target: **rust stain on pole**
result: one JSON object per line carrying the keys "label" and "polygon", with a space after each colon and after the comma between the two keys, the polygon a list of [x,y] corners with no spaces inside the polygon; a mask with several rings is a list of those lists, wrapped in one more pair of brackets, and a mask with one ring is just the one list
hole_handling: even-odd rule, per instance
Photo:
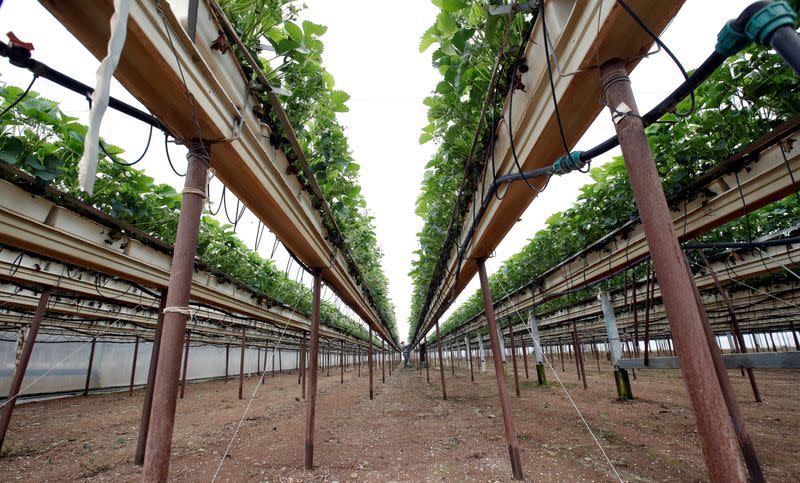
{"label": "rust stain on pole", "polygon": [[486,268],[484,259],[478,259],[477,262],[485,313],[489,332],[490,344],[497,382],[502,415],[514,480],[520,480],[524,479],[519,450],[519,446],[513,420],[509,396],[504,374],[497,327]]}
{"label": "rust stain on pole", "polygon": [[164,316],[163,310],[166,305],[167,289],[162,289],[160,299],[157,322],[154,335],[153,344],[151,351],[147,383],[144,399],[142,413],[140,419],[139,432],[135,457],[135,463],[138,467],[143,465],[153,398],[156,373],[162,333]]}
{"label": "rust stain on pole", "polygon": [[185,390],[187,373],[190,342],[191,331],[187,329],[186,334],[185,345],[183,361],[183,365],[181,382],[179,398],[183,400]]}
{"label": "rust stain on pole", "polygon": [[313,466],[314,436],[315,410],[317,390],[319,335],[320,302],[321,284],[321,270],[315,269],[313,275],[314,275],[312,299],[312,310],[310,340],[309,377],[309,396],[306,407],[305,457],[304,462],[304,466],[306,470],[311,470]]}
{"label": "rust stain on pole", "polygon": [[51,291],[50,287],[44,287],[41,294],[30,325],[27,337],[24,341],[22,352],[19,363],[14,373],[9,391],[7,400],[2,410],[2,415],[0,418],[0,449],[1,449],[10,424],[11,418],[23,381],[41,323],[45,314]]}
{"label": "rust stain on pole", "polygon": [[168,475],[177,396],[181,357],[181,348],[187,324],[187,314],[196,250],[198,229],[204,205],[209,157],[209,147],[201,141],[194,140],[189,144],[188,165],[173,255],[169,286],[164,316],[164,324],[156,374],[151,417],[146,448],[143,477],[143,481],[166,481]]}
{"label": "rust stain on pole", "polygon": [[93,365],[93,361],[96,347],[96,337],[93,337],[92,339],[90,352],[88,365],[83,396],[87,396],[91,380],[91,374]]}
{"label": "rust stain on pole", "polygon": [[442,342],[440,334],[439,322],[437,318],[436,324],[437,348],[439,361],[440,375],[443,397],[444,400],[447,400],[447,396],[445,379],[442,346]]}
{"label": "rust stain on pole", "polygon": [[131,373],[129,388],[129,397],[131,397],[133,389],[136,369],[137,360],[139,344],[139,337],[138,333],[135,337],[135,341]]}
{"label": "rust stain on pole", "polygon": [[601,65],[604,96],[611,110],[631,184],[661,289],[663,301],[680,360],[681,370],[693,408],[703,451],[711,480],[728,482],[747,481],[738,443],[730,417],[718,410],[726,405],[715,370],[714,363],[704,331],[700,306],[695,303],[687,303],[694,298],[695,285],[685,269],[683,254],[673,230],[673,223],[644,129],[631,89],[627,71],[623,60],[615,59]]}

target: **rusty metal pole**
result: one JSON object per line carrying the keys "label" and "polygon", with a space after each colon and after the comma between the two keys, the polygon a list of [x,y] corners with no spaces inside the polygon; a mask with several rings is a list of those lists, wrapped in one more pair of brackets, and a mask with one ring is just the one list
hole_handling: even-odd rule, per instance
{"label": "rusty metal pole", "polygon": [[308,362],[307,355],[307,349],[306,334],[307,333],[303,332],[303,337],[300,354],[301,380],[301,393],[302,399],[306,399],[306,389],[307,367]]}
{"label": "rusty metal pole", "polygon": [[161,294],[157,322],[154,334],[153,345],[151,351],[147,383],[145,391],[142,413],[140,419],[139,432],[135,457],[135,464],[138,466],[143,466],[153,398],[158,359],[158,355],[160,351],[161,337],[163,329],[164,314],[163,310],[166,305],[167,289],[162,289]]}
{"label": "rusty metal pole", "polygon": [[227,384],[229,377],[229,354],[230,344],[226,343],[225,348],[226,357],[225,358],[225,373],[224,382]]}
{"label": "rusty metal pole", "polygon": [[487,322],[492,355],[498,388],[501,409],[514,481],[524,479],[516,432],[513,421],[509,396],[504,374],[497,328],[489,283],[485,265],[485,259],[477,259],[482,295]]}
{"label": "rusty metal pole", "polygon": [[443,398],[445,400],[447,400],[447,396],[445,378],[444,374],[445,370],[443,359],[442,341],[440,333],[439,322],[437,318],[436,325],[437,347],[439,362],[440,375],[442,388]]}
{"label": "rusty metal pole", "polygon": [[86,378],[85,385],[83,393],[83,396],[87,396],[91,379],[91,375],[96,345],[96,337],[93,337],[92,339],[88,365]]}
{"label": "rusty metal pole", "polygon": [[319,332],[321,281],[321,269],[313,269],[312,309],[310,339],[309,380],[309,395],[306,407],[305,459],[304,460],[304,468],[310,471],[313,467],[314,437],[315,413],[317,390],[319,336]]}
{"label": "rusty metal pole", "polygon": [[[264,383],[265,378],[267,370],[267,365],[269,350],[268,341],[265,341],[264,354],[263,369],[262,376],[260,379],[260,385],[263,385]],[[273,358],[273,367],[274,365],[274,356]],[[273,369],[274,371],[274,366]]]}
{"label": "rusty metal pole", "polygon": [[[719,293],[725,304],[730,318],[731,327],[737,342],[739,343],[739,349],[741,353],[747,353],[746,345],[740,329],[733,305],[727,293],[722,286],[715,271],[709,261],[703,250],[698,250],[704,262],[705,267],[709,270],[709,274],[711,275],[718,293]],[[757,402],[762,402],[761,396],[752,368],[747,368],[746,371],[754,397]]]}
{"label": "rusty metal pole", "polygon": [[139,344],[139,336],[138,333],[135,337],[135,341],[131,373],[129,388],[129,397],[133,396],[132,395],[134,383],[136,368],[138,352]]}
{"label": "rusty metal pole", "polygon": [[[753,482],[761,482],[765,481],[753,444],[746,429],[745,424],[737,405],[734,392],[718,346],[715,340],[712,328],[706,313],[702,310],[703,327],[706,337],[708,346],[712,356],[715,369],[725,402],[744,460]],[[695,285],[694,294],[696,303],[702,307],[702,299],[699,291]],[[687,274],[692,274],[687,260],[686,266]]]}
{"label": "rusty metal pole", "polygon": [[451,371],[451,375],[455,376],[455,367],[454,363],[455,357],[455,353],[454,355],[455,349],[453,348],[453,344],[451,344],[450,349],[450,359]]}
{"label": "rusty metal pole", "polygon": [[381,361],[382,379],[382,383],[385,383],[386,372],[385,347],[385,341],[382,337],[381,342]]}
{"label": "rusty metal pole", "polygon": [[190,343],[190,339],[191,331],[187,330],[186,332],[185,349],[183,361],[182,377],[181,382],[179,398],[182,399],[184,398],[184,393],[186,384],[186,380],[188,364],[188,360]]}
{"label": "rusty metal pole", "polygon": [[526,379],[529,379],[529,371],[527,353],[527,347],[524,342],[524,330],[520,335],[521,349],[522,353]]}
{"label": "rusty metal pole", "polygon": [[426,375],[427,383],[430,384],[430,376],[429,371],[430,361],[429,354],[428,345],[426,342],[424,350],[424,356],[425,360],[424,363],[426,371]]}
{"label": "rusty metal pole", "polygon": [[509,334],[511,346],[511,355],[516,395],[519,399],[521,397],[519,381],[518,370],[517,358],[516,353],[516,346],[514,330],[513,326],[513,322],[509,320]]}
{"label": "rusty metal pole", "polygon": [[468,334],[465,337],[465,346],[467,351],[469,364],[470,368],[470,376],[471,382],[474,382],[474,372],[473,359],[471,342]]}
{"label": "rusty metal pole", "polygon": [[340,340],[340,374],[340,384],[343,384],[344,378],[344,372],[345,356],[343,344],[343,340]]}
{"label": "rusty metal pole", "polygon": [[575,349],[576,359],[576,363],[578,367],[579,377],[582,381],[584,390],[588,389],[588,387],[585,370],[583,353],[580,336],[578,334],[575,321],[573,321],[573,333]]}
{"label": "rusty metal pole", "polygon": [[792,334],[795,345],[795,350],[800,351],[800,339],[798,339],[798,336],[796,331],[795,330],[793,322],[790,319],[789,324],[789,326],[791,334]]}
{"label": "rusty metal pole", "polygon": [[210,155],[208,145],[202,141],[194,140],[189,145],[188,164],[173,254],[168,294],[164,317],[164,325],[155,382],[151,418],[146,449],[143,477],[143,481],[167,481],[173,432],[181,359],[181,349],[189,312],[188,305],[194,267],[198,230],[206,196],[207,173]]}
{"label": "rusty metal pole", "polygon": [[243,395],[243,390],[244,368],[245,355],[246,347],[246,339],[245,328],[243,325],[242,330],[242,337],[240,349],[240,367],[239,376],[238,399],[242,401]]}
{"label": "rusty metal pole", "polygon": [[21,356],[17,367],[13,376],[7,399],[2,409],[2,415],[0,418],[0,449],[2,449],[3,444],[10,422],[11,418],[22,384],[33,349],[40,326],[45,314],[51,291],[50,287],[44,287],[41,294],[29,328],[27,337],[24,341]]}
{"label": "rusty metal pole", "polygon": [[373,331],[371,325],[369,328],[368,357],[369,375],[369,397],[371,401],[374,397],[373,376]]}
{"label": "rusty metal pole", "polygon": [[696,303],[686,303],[694,297],[694,284],[684,267],[684,258],[674,232],[672,217],[665,198],[654,160],[632,92],[624,61],[614,58],[601,66],[604,96],[612,111],[619,141],[661,289],[663,301],[680,360],[681,371],[690,397],[706,462],[711,480],[728,482],[747,481],[734,429],[729,416],[718,410],[726,405],[703,328],[701,309]]}

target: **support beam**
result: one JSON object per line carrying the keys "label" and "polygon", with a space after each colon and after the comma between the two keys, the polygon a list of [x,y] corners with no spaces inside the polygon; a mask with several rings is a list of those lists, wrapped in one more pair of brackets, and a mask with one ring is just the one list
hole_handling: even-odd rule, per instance
{"label": "support beam", "polygon": [[447,400],[446,384],[445,379],[444,371],[445,371],[443,359],[442,339],[440,334],[439,321],[437,320],[435,324],[437,341],[437,347],[439,363],[440,375],[443,398],[445,400]]}
{"label": "support beam", "polygon": [[91,380],[91,376],[96,346],[96,337],[92,337],[91,346],[87,371],[84,390],[82,395],[87,396]]}
{"label": "support beam", "polygon": [[309,396],[307,401],[306,416],[305,449],[304,468],[311,471],[313,467],[314,439],[315,410],[317,391],[319,335],[320,304],[321,284],[321,270],[315,269],[313,273],[314,278],[313,282],[312,301],[312,321],[310,335],[310,349]]}
{"label": "support beam", "polygon": [[600,66],[605,100],[610,107],[634,195],[644,228],[677,349],[683,364],[682,374],[689,394],[711,481],[742,482],[747,481],[738,443],[729,414],[719,410],[726,406],[702,324],[701,307],[694,303],[694,284],[684,267],[684,258],[673,229],[672,220],[659,177],[632,91],[624,60],[613,59]]}
{"label": "support beam", "polygon": [[[142,413],[140,419],[139,432],[134,462],[138,467],[143,465],[148,434],[157,368],[163,330],[164,314],[164,309],[166,305],[167,295],[167,289],[162,289],[161,294],[158,312],[158,316],[151,353],[148,374],[147,384],[144,399]],[[226,377],[227,375],[227,361],[226,363]]]}
{"label": "support beam", "polygon": [[474,382],[474,368],[472,350],[471,343],[469,335],[465,335],[464,339],[465,343],[465,347],[467,352],[468,357],[468,361],[470,372],[470,376],[471,382]]}
{"label": "support beam", "polygon": [[623,357],[621,344],[618,331],[616,319],[610,297],[608,292],[604,291],[599,293],[598,298],[602,306],[609,344],[609,352],[614,369],[618,400],[628,400],[633,399],[632,389],[626,369],[619,367],[618,363]]}
{"label": "support beam", "polygon": [[177,395],[182,341],[187,325],[189,295],[191,286],[199,225],[206,195],[207,172],[210,158],[208,145],[201,141],[195,140],[189,144],[188,163],[175,244],[166,306],[164,310],[164,325],[156,375],[151,418],[146,447],[143,480],[165,482],[168,477]]}
{"label": "support beam", "polygon": [[538,320],[532,311],[529,320],[530,326],[529,326],[533,343],[537,374],[537,381],[539,385],[547,385],[546,374],[543,362],[544,360],[540,339],[538,327]]}
{"label": "support beam", "polygon": [[516,431],[514,426],[509,397],[505,379],[500,351],[500,344],[497,325],[494,315],[494,311],[490,288],[485,266],[485,259],[478,259],[477,262],[485,313],[489,330],[489,335],[493,358],[501,408],[512,470],[512,476],[514,480],[524,480]]}
{"label": "support beam", "polygon": [[369,374],[369,399],[373,400],[374,396],[373,379],[373,332],[371,326],[369,329],[368,358]]}
{"label": "support beam", "polygon": [[[726,369],[752,368],[757,369],[800,369],[800,352],[793,351],[789,352],[734,353],[721,355]],[[651,369],[677,369],[681,367],[680,357],[656,357],[649,360],[647,366],[642,359],[622,359],[618,362],[621,368]]]}
{"label": "support beam", "polygon": [[2,448],[7,432],[15,405],[22,386],[23,381],[41,323],[46,311],[51,291],[50,286],[43,289],[29,329],[27,337],[24,341],[21,356],[13,376],[7,399],[3,404],[2,409],[2,415],[0,418],[0,450]]}
{"label": "support beam", "polygon": [[137,360],[138,355],[139,343],[139,335],[135,335],[135,341],[133,357],[131,369],[131,374],[129,388],[129,397],[133,396],[132,395],[135,377]]}
{"label": "support beam", "polygon": [[244,366],[246,346],[246,335],[245,328],[243,325],[242,330],[240,352],[240,365],[239,378],[238,397],[239,401],[243,399],[243,388],[244,370]]}
{"label": "support beam", "polygon": [[181,382],[179,398],[183,400],[185,390],[187,373],[188,365],[188,361],[191,338],[191,331],[187,329],[186,333],[185,346],[183,361],[183,365]]}

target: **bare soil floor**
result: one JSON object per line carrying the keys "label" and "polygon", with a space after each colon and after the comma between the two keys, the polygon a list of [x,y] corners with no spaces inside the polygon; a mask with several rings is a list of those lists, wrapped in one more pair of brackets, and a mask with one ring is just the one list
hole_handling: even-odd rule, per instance
{"label": "bare soil floor", "polygon": [[[338,368],[321,377],[317,410],[315,471],[302,471],[305,413],[296,374],[268,376],[257,393],[219,473],[219,481],[505,481],[511,478],[495,380],[488,371],[471,382],[464,361],[452,376],[449,364],[446,371],[448,400],[442,401],[438,370],[430,370],[430,385],[423,370],[399,369],[382,384],[380,370],[375,375],[375,400],[369,401],[366,366],[360,379],[351,367],[340,385]],[[659,370],[639,371],[633,385],[636,402],[616,403],[613,376],[607,365],[599,374],[594,359],[587,362],[589,390],[583,390],[569,361],[564,372],[556,360],[558,374],[622,478],[627,481],[694,481],[707,479],[688,399],[678,371]],[[144,391],[137,391],[129,398],[127,393],[70,398],[18,405],[0,463],[0,481],[81,480],[139,481],[142,470],[133,465],[139,415]],[[551,371],[546,371],[550,386],[537,387],[533,370],[527,381],[520,361],[522,398],[514,397],[513,377],[507,378],[527,481],[614,481],[614,474]],[[170,476],[174,481],[209,481],[215,473],[258,380],[255,376],[246,380],[244,401],[237,400],[237,380],[189,384],[185,398],[178,403]],[[769,481],[800,481],[800,459],[796,450],[800,428],[800,372],[759,370],[756,374],[764,402],[755,404],[746,379],[736,371],[729,372],[749,430]]]}

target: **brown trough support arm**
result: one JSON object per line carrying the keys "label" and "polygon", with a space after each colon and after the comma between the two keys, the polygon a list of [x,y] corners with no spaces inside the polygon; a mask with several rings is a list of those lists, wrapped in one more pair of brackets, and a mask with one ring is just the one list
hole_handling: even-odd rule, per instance
{"label": "brown trough support arm", "polygon": [[2,448],[12,415],[22,384],[42,320],[45,314],[50,295],[50,287],[45,287],[42,291],[26,338],[23,344],[22,354],[18,365],[14,373],[7,399],[2,409],[2,415],[0,419],[0,450]]}
{"label": "brown trough support arm", "polygon": [[658,280],[662,290],[662,297],[677,350],[681,360],[681,371],[690,399],[711,481],[740,482],[747,481],[739,446],[729,414],[719,409],[726,406],[704,330],[700,306],[693,302],[695,285],[685,268],[684,257],[673,229],[672,219],[633,94],[624,61],[614,58],[601,66],[604,96],[611,111],[637,206],[642,222]]}
{"label": "brown trough support arm", "polygon": [[209,158],[208,145],[196,140],[191,142],[187,156],[188,164],[173,256],[164,320],[161,349],[158,355],[158,363],[150,423],[146,447],[143,480],[147,482],[156,481],[163,482],[167,480],[168,475],[177,396],[183,336],[186,330],[188,306],[196,249],[199,224],[204,205]]}
{"label": "brown trough support arm", "polygon": [[513,480],[524,480],[516,432],[513,421],[509,396],[504,373],[497,326],[488,278],[486,271],[484,258],[477,260],[482,295],[489,333],[490,345],[498,388],[500,402],[508,448],[512,469]]}

